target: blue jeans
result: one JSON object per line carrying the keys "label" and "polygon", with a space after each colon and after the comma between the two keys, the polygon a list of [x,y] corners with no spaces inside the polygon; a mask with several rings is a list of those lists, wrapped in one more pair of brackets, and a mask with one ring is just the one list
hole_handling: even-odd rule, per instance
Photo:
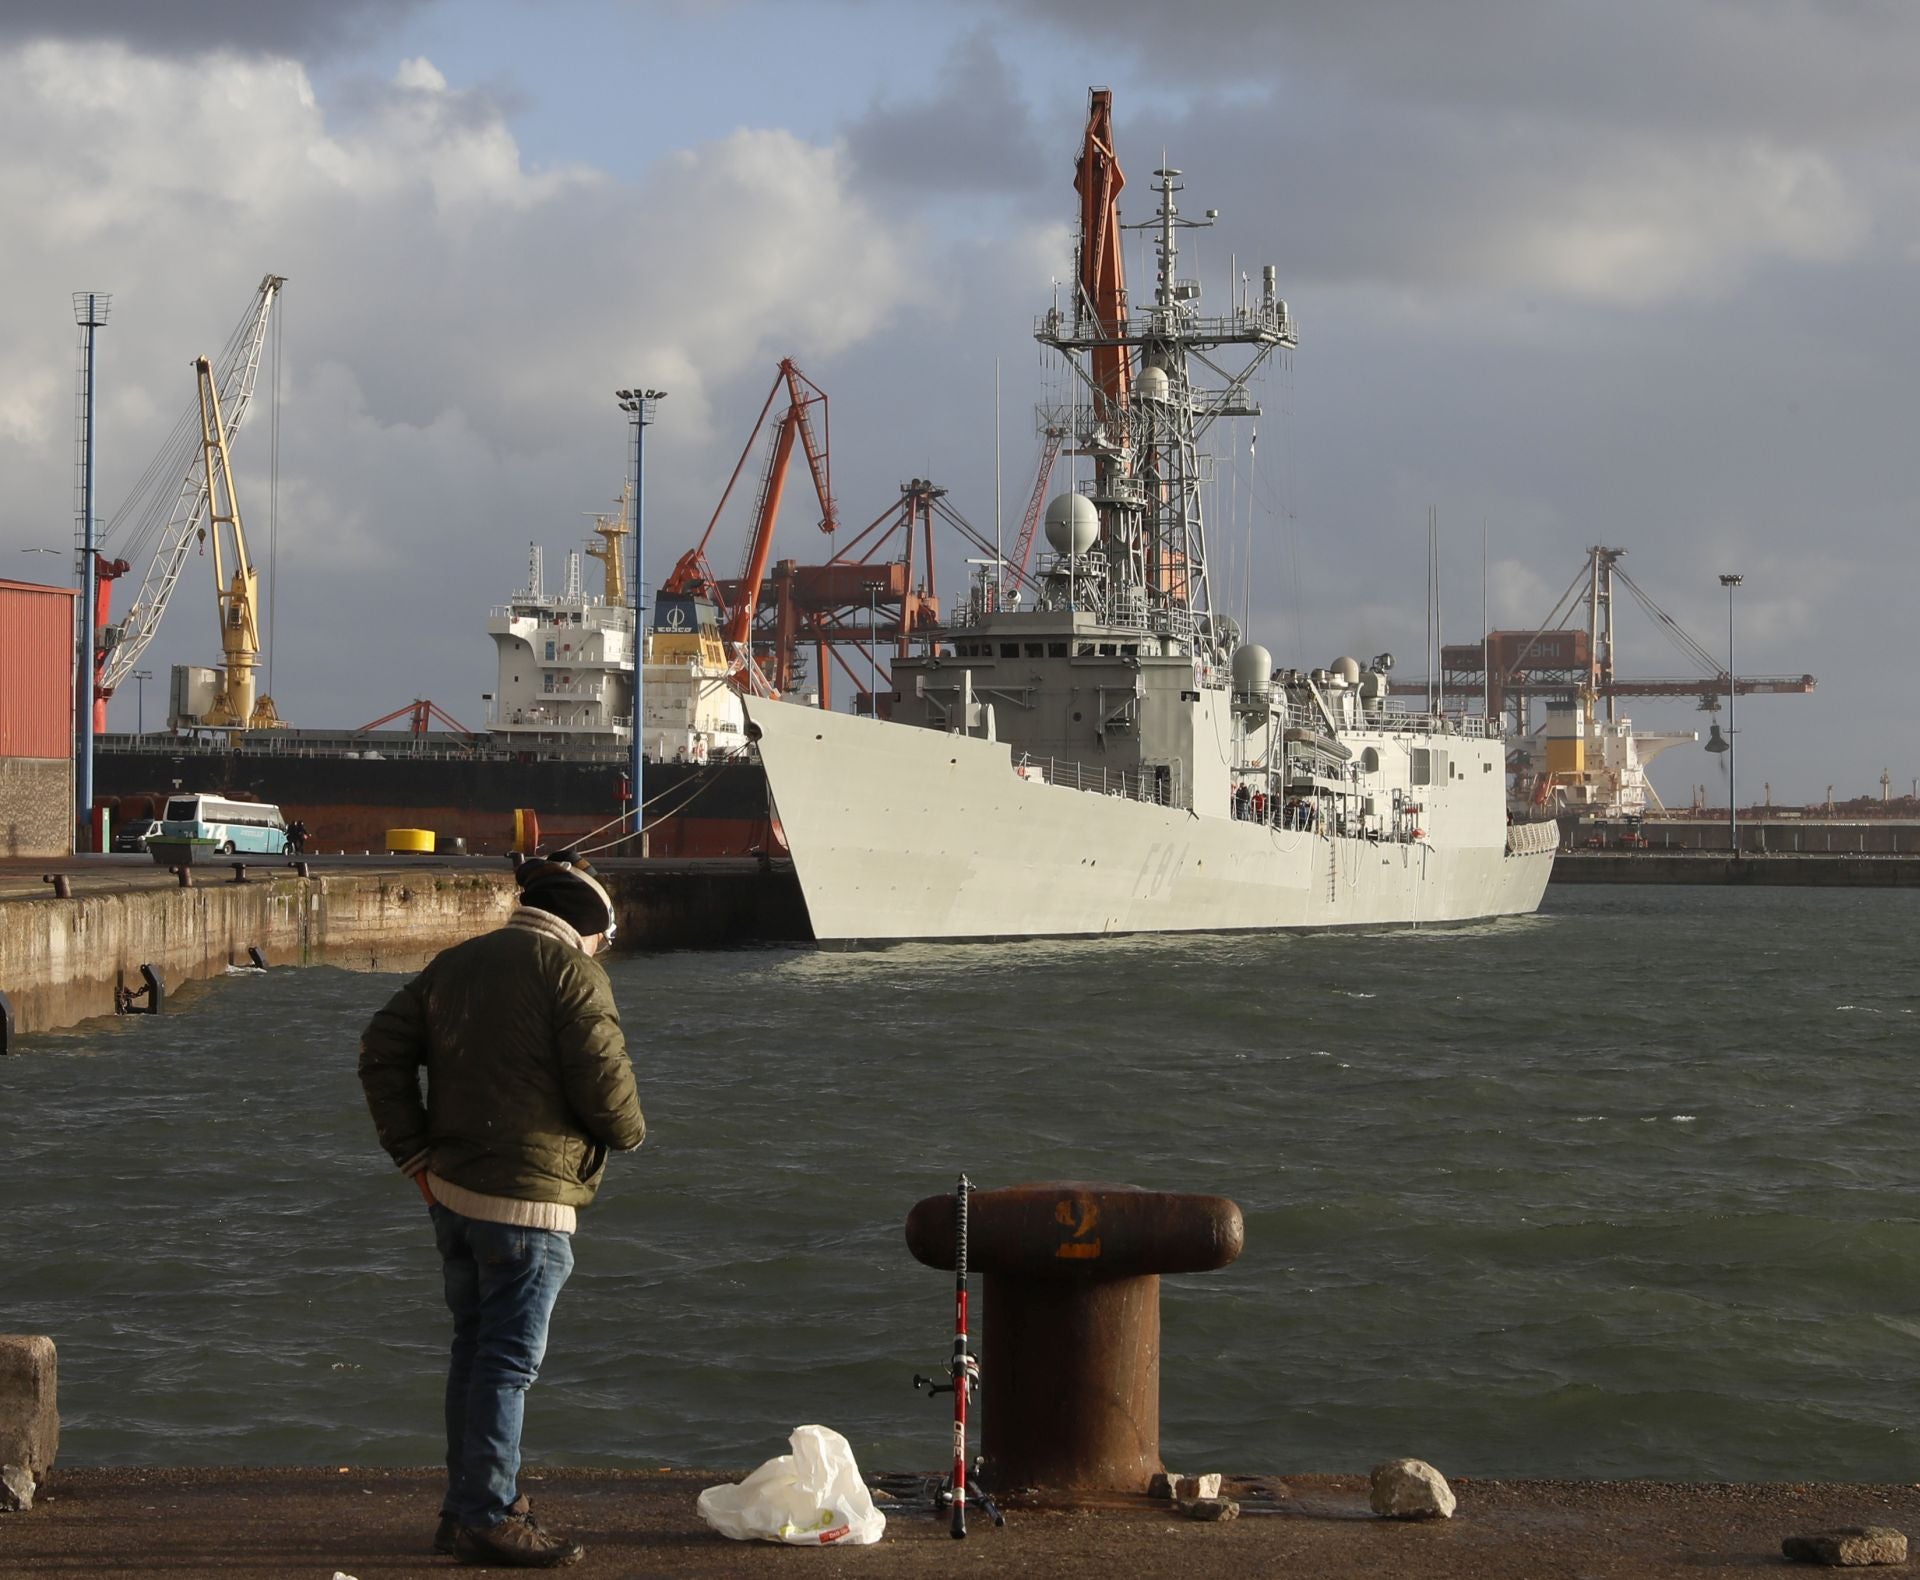
{"label": "blue jeans", "polygon": [[552,1231],[516,1227],[470,1219],[435,1203],[430,1212],[443,1264],[445,1299],[455,1323],[445,1398],[449,1488],[441,1512],[477,1530],[499,1524],[516,1498],[525,1394],[536,1378],[545,1352],[552,1308],[574,1264],[570,1236]]}

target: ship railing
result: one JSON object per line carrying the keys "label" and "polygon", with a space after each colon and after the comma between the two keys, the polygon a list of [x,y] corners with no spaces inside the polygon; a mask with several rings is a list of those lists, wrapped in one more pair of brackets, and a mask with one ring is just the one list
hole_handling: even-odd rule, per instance
{"label": "ship railing", "polygon": [[[1382,708],[1361,710],[1351,728],[1413,734],[1453,735],[1476,739],[1499,739],[1503,733],[1496,720],[1473,714],[1434,714],[1410,711],[1395,704]],[[1309,705],[1275,702],[1272,715],[1283,728],[1324,729],[1324,721],[1316,709]]]}
{"label": "ship railing", "polygon": [[1178,760],[1168,764],[1146,764],[1131,772],[1049,757],[1041,758],[1023,754],[1015,763],[1015,772],[1026,778],[1075,790],[1165,806],[1185,805],[1182,765]]}
{"label": "ship railing", "polygon": [[1507,854],[1516,856],[1538,854],[1557,849],[1560,839],[1560,829],[1556,820],[1549,820],[1510,824],[1507,829]]}

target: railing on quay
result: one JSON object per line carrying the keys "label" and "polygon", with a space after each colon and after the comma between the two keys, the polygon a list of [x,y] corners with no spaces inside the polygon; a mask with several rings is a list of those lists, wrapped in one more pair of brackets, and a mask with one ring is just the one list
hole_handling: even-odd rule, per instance
{"label": "railing on quay", "polygon": [[613,750],[572,747],[549,742],[510,744],[481,733],[468,738],[445,732],[376,731],[359,734],[275,730],[234,734],[183,733],[101,735],[95,744],[100,752],[172,758],[220,758],[232,755],[275,758],[353,757],[383,759],[513,760],[537,748],[539,756],[585,761],[626,761],[625,747]]}

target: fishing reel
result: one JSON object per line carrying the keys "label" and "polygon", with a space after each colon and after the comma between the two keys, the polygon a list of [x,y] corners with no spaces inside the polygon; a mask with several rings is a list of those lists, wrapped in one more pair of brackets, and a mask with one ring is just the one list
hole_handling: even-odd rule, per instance
{"label": "fishing reel", "polygon": [[[955,1391],[956,1383],[951,1376],[947,1382],[938,1382],[935,1378],[916,1373],[912,1379],[916,1392],[924,1388],[930,1397]],[[969,1353],[965,1358],[964,1367],[970,1394],[979,1387],[981,1376],[979,1363],[976,1357]]]}

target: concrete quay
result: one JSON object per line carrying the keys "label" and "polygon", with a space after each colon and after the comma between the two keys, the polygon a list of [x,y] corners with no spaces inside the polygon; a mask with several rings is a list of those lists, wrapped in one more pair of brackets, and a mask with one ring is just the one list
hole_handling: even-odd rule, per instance
{"label": "concrete quay", "polygon": [[1735,860],[1724,850],[1563,850],[1556,858],[1550,881],[1556,884],[1642,884],[1777,887],[1843,887],[1888,888],[1920,886],[1920,855],[1747,853]]}
{"label": "concrete quay", "polygon": [[[1911,1486],[1681,1484],[1451,1478],[1460,1503],[1452,1520],[1395,1522],[1371,1515],[1365,1474],[1229,1477],[1223,1491],[1242,1505],[1239,1519],[1213,1524],[1183,1519],[1166,1500],[1120,1496],[1064,1504],[1009,1505],[1004,1529],[976,1520],[966,1541],[953,1541],[916,1477],[872,1476],[869,1481],[891,1491],[885,1536],[873,1547],[796,1552],[770,1543],[734,1543],[709,1531],[694,1512],[697,1492],[740,1471],[531,1469],[521,1481],[543,1523],[581,1540],[587,1553],[566,1575],[595,1580],[657,1575],[731,1577],[795,1573],[910,1580],[1000,1573],[1070,1580],[1222,1580],[1305,1575],[1324,1580],[1527,1580],[1545,1576],[1742,1576],[1780,1565],[1783,1538],[1842,1526],[1883,1525],[1920,1534],[1920,1491]],[[0,1577],[218,1576],[223,1580],[327,1579],[337,1572],[367,1580],[445,1575],[461,1566],[430,1553],[442,1471],[329,1467],[266,1469],[57,1468],[29,1513],[0,1516]]]}
{"label": "concrete quay", "polygon": [[[249,868],[237,882],[231,860],[196,866],[190,888],[145,855],[0,860],[0,991],[11,1005],[14,1035],[57,1029],[115,1012],[119,995],[143,987],[142,966],[152,966],[170,992],[186,982],[220,975],[258,949],[272,966],[324,963],[369,970],[412,970],[441,948],[501,924],[514,902],[512,869],[500,858],[306,856],[306,877],[283,857]],[[806,941],[811,935],[790,862],[674,860],[610,860],[602,866],[620,914],[620,948],[660,949]]]}

